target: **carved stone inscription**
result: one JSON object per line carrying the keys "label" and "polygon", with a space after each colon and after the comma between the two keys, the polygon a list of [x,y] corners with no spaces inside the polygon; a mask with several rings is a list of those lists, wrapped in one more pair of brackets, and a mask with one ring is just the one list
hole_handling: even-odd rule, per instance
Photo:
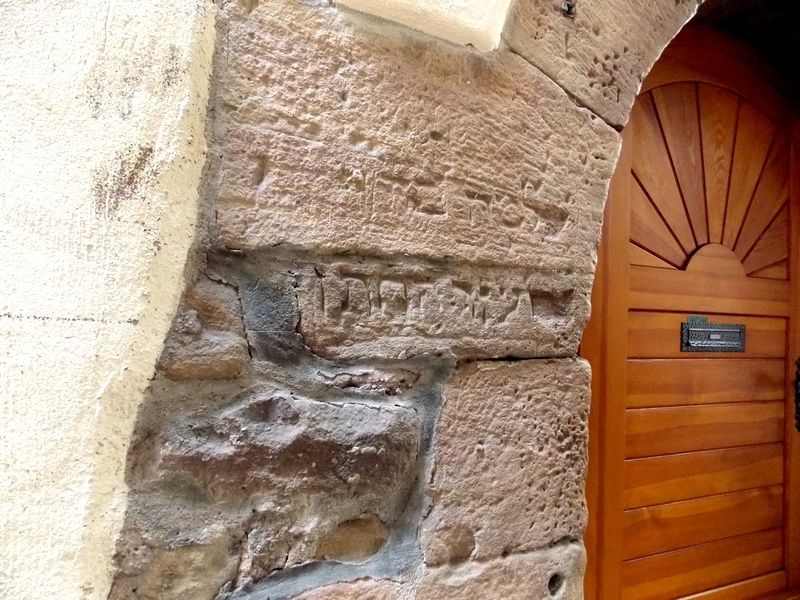
{"label": "carved stone inscription", "polygon": [[509,356],[566,356],[575,354],[580,335],[588,315],[588,293],[590,282],[587,276],[547,273],[510,269],[435,267],[428,265],[393,265],[371,262],[338,262],[315,268],[316,275],[303,280],[299,288],[300,328],[306,343],[319,355],[341,358],[354,358],[368,355],[389,358],[405,357],[413,354],[451,352],[457,356],[482,357]]}
{"label": "carved stone inscription", "polygon": [[[505,50],[487,56],[413,37],[379,35],[358,27],[328,4],[262,3],[248,15],[236,15],[230,22],[230,43],[236,48],[220,81],[220,128],[213,144],[220,159],[217,210],[220,240],[226,247],[247,250],[282,247],[328,255],[409,256],[497,265],[524,265],[534,269],[592,271],[602,205],[619,144],[617,133],[587,111],[579,108],[558,86],[518,56]],[[309,54],[323,58],[308,62]]]}

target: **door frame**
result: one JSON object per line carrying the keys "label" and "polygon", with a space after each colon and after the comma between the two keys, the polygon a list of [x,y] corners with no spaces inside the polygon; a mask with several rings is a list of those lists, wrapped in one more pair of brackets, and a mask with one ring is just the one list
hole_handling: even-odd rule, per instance
{"label": "door frame", "polygon": [[[628,317],[629,261],[628,255],[630,191],[629,178],[621,176],[631,170],[630,130],[622,132],[622,148],[615,174],[611,180],[598,251],[598,261],[592,297],[592,310],[579,351],[592,365],[592,402],[589,421],[589,462],[586,491],[590,517],[584,540],[589,556],[585,582],[586,598],[609,600],[619,598],[621,592],[620,569],[606,566],[621,564],[622,494],[607,494],[606,490],[621,490],[624,483],[622,469],[609,467],[621,465],[625,456],[624,439],[627,336],[608,333],[625,331]],[[800,590],[800,433],[795,428],[794,383],[794,360],[800,353],[800,128],[796,115],[768,81],[774,72],[749,48],[711,29],[688,25],[665,51],[644,82],[641,93],[674,81],[696,80],[724,87],[741,95],[775,121],[788,124],[791,129],[789,249],[790,311],[787,328],[784,488],[784,561],[788,590]]]}

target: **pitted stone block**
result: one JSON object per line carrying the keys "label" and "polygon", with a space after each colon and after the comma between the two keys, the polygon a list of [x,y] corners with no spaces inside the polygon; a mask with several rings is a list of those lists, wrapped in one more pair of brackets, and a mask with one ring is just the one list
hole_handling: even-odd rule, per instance
{"label": "pitted stone block", "polygon": [[563,0],[520,0],[512,6],[504,38],[511,48],[544,72],[582,103],[615,126],[624,125],[643,80],[668,42],[695,13],[702,0],[672,0],[665,2],[646,0],[598,0],[574,2],[574,13],[572,17],[565,15]]}
{"label": "pitted stone block", "polygon": [[583,488],[587,458],[589,367],[585,362],[575,359],[508,362],[470,363],[460,367],[445,385],[443,411],[436,435],[434,475],[429,490],[433,508],[423,522],[422,541],[427,564],[432,565],[458,562],[467,558],[482,560],[547,546],[561,539],[579,539],[586,524],[586,510]]}
{"label": "pitted stone block", "polygon": [[583,547],[580,543],[562,543],[546,550],[514,555],[486,562],[442,567],[428,570],[414,596],[415,600],[473,600],[502,599],[551,600],[555,598],[566,600],[577,600],[583,598],[583,577],[586,559]]}

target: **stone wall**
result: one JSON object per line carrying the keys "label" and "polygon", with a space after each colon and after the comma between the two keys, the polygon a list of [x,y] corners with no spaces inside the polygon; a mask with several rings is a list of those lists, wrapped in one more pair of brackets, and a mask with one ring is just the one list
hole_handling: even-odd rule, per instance
{"label": "stone wall", "polygon": [[[489,55],[451,45],[348,12],[321,0],[241,0],[221,4],[209,193],[213,234],[204,266],[188,288],[139,418],[128,462],[129,506],[111,598],[393,599],[398,598],[580,598],[585,557],[580,539],[586,522],[584,491],[590,370],[575,354],[587,319],[603,201],[619,148],[618,134],[645,70],[697,5],[673,0],[658,5],[661,28],[620,50],[620,14],[641,8],[610,0],[576,15],[564,15],[560,1],[519,0],[503,47]],[[564,48],[551,47],[565,29]]]}

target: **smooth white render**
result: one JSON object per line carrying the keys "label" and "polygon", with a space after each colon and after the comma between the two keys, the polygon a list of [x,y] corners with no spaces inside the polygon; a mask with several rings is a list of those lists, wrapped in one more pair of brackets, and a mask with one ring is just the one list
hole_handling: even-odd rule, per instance
{"label": "smooth white render", "polygon": [[106,599],[111,581],[113,552],[125,509],[125,459],[135,417],[184,287],[184,268],[196,228],[200,179],[205,151],[205,122],[214,38],[214,8],[211,0],[27,0],[0,2],[0,313],[0,599]]}
{"label": "smooth white render", "polygon": [[336,0],[337,4],[358,11],[380,17],[446,40],[461,45],[470,44],[480,51],[488,52],[496,49],[499,45],[511,0]]}

